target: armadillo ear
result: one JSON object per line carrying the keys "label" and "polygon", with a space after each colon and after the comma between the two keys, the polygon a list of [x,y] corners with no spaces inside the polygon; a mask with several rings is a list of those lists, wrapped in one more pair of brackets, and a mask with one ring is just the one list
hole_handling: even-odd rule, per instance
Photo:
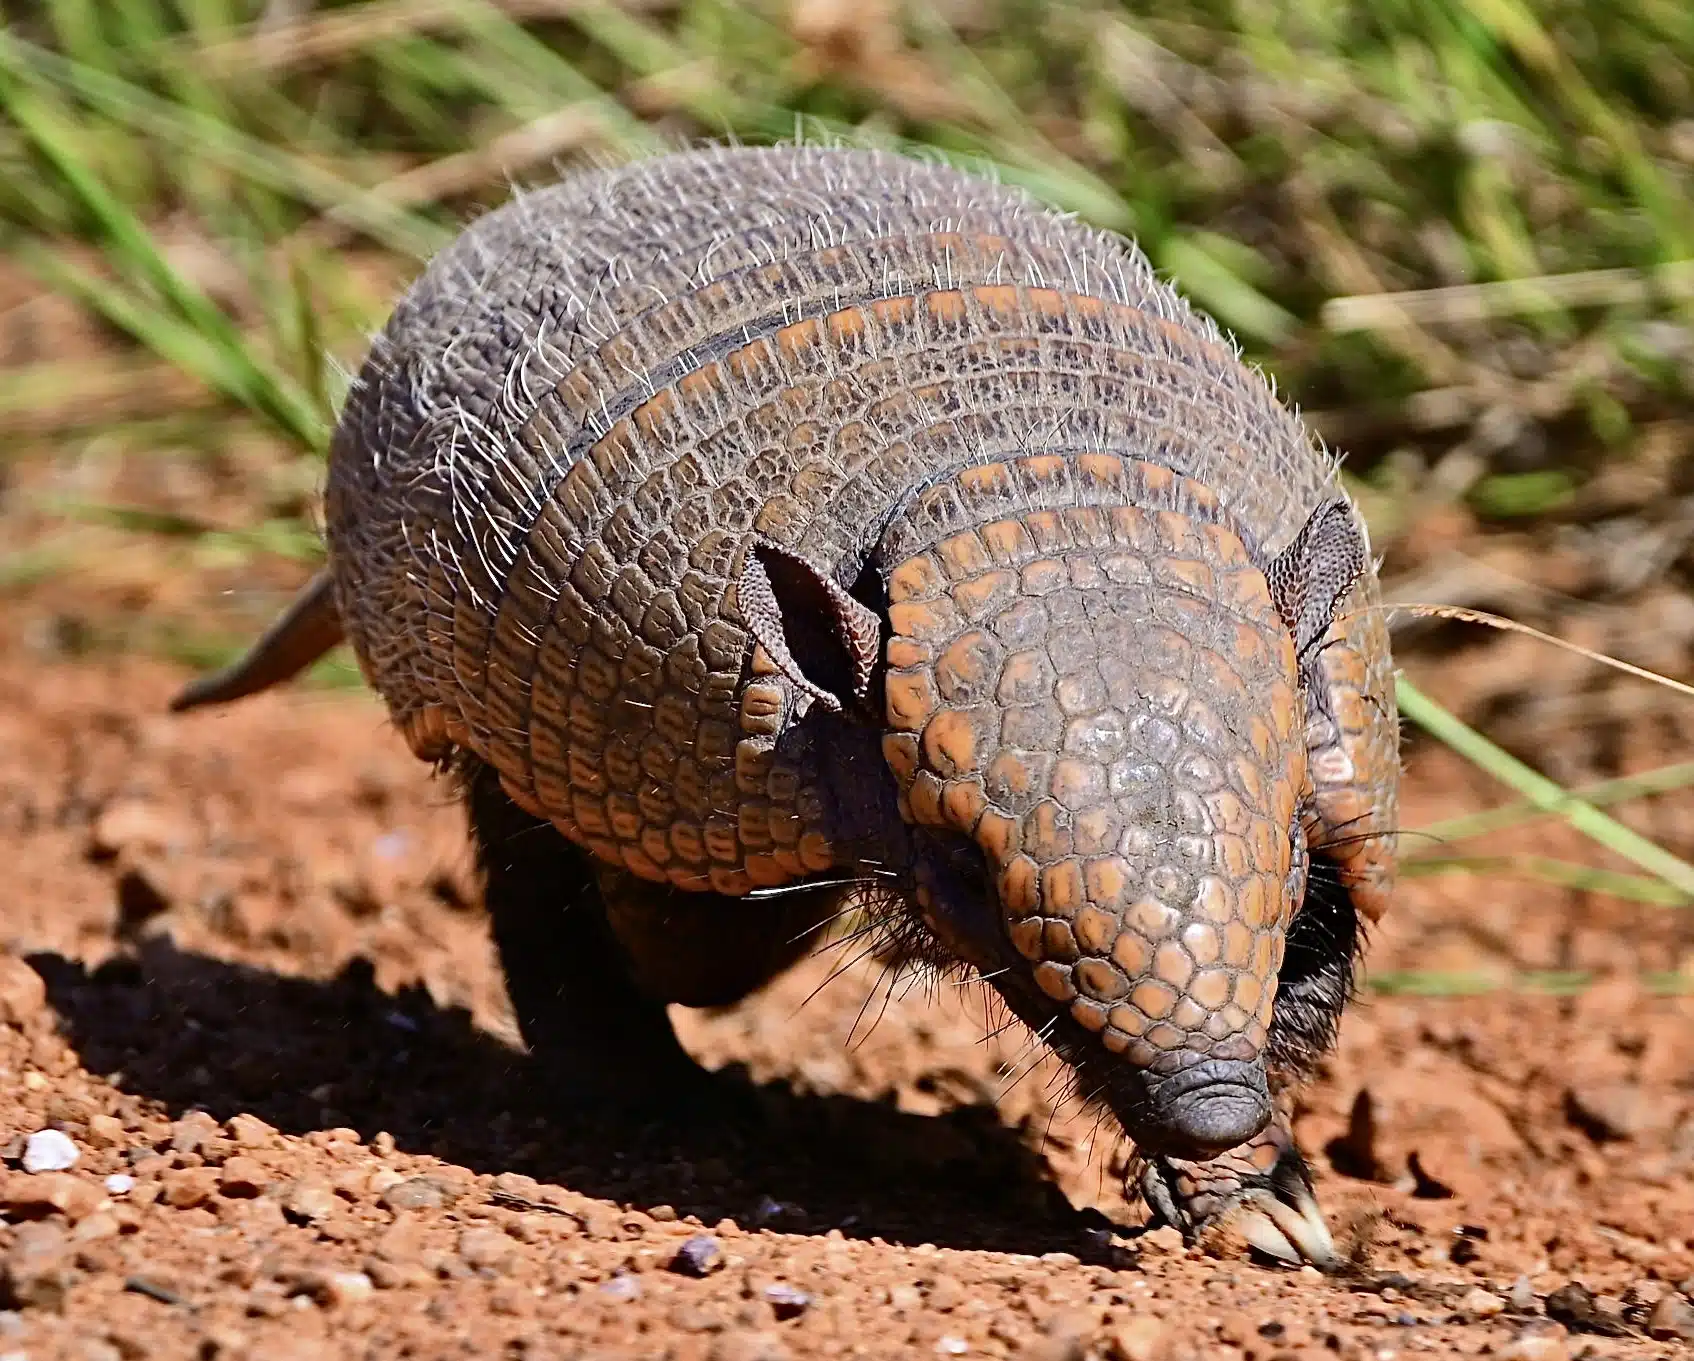
{"label": "armadillo ear", "polygon": [[796,685],[832,711],[840,711],[849,698],[864,699],[881,649],[881,624],[876,614],[839,585],[830,575],[789,550],[761,537],[752,544],[738,587],[738,606],[748,629],[778,669]]}
{"label": "armadillo ear", "polygon": [[1320,643],[1333,624],[1336,608],[1367,568],[1366,547],[1349,503],[1337,498],[1314,510],[1291,544],[1273,560],[1266,572],[1273,603],[1293,635],[1301,664]]}

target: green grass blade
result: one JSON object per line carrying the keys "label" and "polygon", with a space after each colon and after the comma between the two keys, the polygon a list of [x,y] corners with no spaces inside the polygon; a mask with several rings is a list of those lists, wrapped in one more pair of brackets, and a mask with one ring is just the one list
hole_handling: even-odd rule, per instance
{"label": "green grass blade", "polygon": [[[1364,981],[1367,990],[1378,995],[1434,998],[1484,996],[1502,992],[1558,996],[1579,995],[1602,980],[1592,972],[1580,970],[1512,970],[1495,973],[1483,971],[1441,971],[1403,970],[1371,975]],[[1665,971],[1645,971],[1638,977],[1643,990],[1662,996],[1684,996],[1694,993],[1694,977]]]}
{"label": "green grass blade", "polygon": [[1516,759],[1421,692],[1402,674],[1397,679],[1397,699],[1401,713],[1476,766],[1512,788],[1538,808],[1560,816],[1579,831],[1658,878],[1681,895],[1679,902],[1694,899],[1694,867],[1561,788],[1557,783]]}
{"label": "green grass blade", "polygon": [[1408,879],[1458,873],[1524,879],[1661,906],[1685,906],[1690,900],[1689,896],[1657,879],[1612,871],[1543,856],[1506,854],[1463,856],[1420,856],[1401,861],[1401,874]]}
{"label": "green grass blade", "polygon": [[[1694,786],[1694,762],[1683,762],[1630,776],[1584,785],[1570,792],[1597,808]],[[1526,799],[1497,808],[1444,820],[1415,829],[1417,835],[1448,844],[1499,831],[1550,815],[1550,811]]]}
{"label": "green grass blade", "polygon": [[382,201],[381,197],[300,157],[289,155],[243,134],[219,120],[162,99],[125,80],[81,66],[0,32],[0,65],[21,79],[48,83],[74,92],[105,116],[152,137],[161,137],[190,157],[210,159],[248,180],[290,195],[322,211],[330,208],[388,249],[417,258],[427,258],[448,241],[452,232],[408,211]]}
{"label": "green grass blade", "polygon": [[9,248],[13,258],[45,283],[81,303],[225,397],[238,401],[266,418],[299,447],[320,454],[328,445],[328,430],[307,399],[288,380],[259,366],[238,334],[232,344],[221,344],[190,323],[134,296],[129,290],[75,267],[33,241],[14,241]]}

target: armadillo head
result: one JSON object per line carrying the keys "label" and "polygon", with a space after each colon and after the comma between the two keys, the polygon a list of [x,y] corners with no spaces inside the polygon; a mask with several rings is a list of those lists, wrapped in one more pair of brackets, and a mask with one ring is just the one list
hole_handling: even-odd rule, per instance
{"label": "armadillo head", "polygon": [[1264,553],[1210,490],[1154,465],[1107,455],[1041,455],[973,467],[926,489],[883,530],[872,560],[882,568],[885,614],[807,565],[803,553],[766,546],[750,557],[739,605],[770,661],[833,710],[850,694],[874,701],[879,670],[886,725],[880,744],[909,834],[903,869],[910,896],[941,953],[974,966],[1077,1072],[1080,1092],[1107,1105],[1143,1151],[1204,1158],[1250,1140],[1272,1118],[1267,1062],[1275,1048],[1277,990],[1289,925],[1306,892],[1307,678],[1339,604],[1366,567],[1364,539],[1344,498],[1320,506],[1281,553]]}
{"label": "armadillo head", "polygon": [[974,469],[932,491],[889,533],[885,757],[901,789],[901,812],[915,830],[915,896],[931,932],[990,979],[1013,1009],[1077,1068],[1082,1094],[1105,1101],[1144,1151],[1204,1157],[1250,1140],[1272,1117],[1266,1061],[1287,927],[1305,892],[1304,802],[1309,791],[1301,672],[1364,564],[1363,542],[1344,501],[1323,507],[1279,558],[1261,558],[1205,489],[1154,466],[1105,457],[1047,458]]}

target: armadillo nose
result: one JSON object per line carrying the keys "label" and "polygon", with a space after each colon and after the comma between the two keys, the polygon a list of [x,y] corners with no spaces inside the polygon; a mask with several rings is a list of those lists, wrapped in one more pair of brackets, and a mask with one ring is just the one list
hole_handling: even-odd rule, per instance
{"label": "armadillo nose", "polygon": [[1258,1135],[1270,1122],[1273,1112],[1263,1061],[1205,1058],[1160,1078],[1149,1073],[1148,1099],[1138,1142],[1149,1152],[1162,1152],[1190,1158],[1207,1158],[1237,1147]]}

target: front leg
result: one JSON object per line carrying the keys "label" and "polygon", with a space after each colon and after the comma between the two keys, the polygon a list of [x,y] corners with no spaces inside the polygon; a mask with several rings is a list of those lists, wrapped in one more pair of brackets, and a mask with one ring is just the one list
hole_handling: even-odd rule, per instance
{"label": "front leg", "polygon": [[1220,1231],[1238,1233],[1251,1248],[1289,1266],[1308,1264],[1332,1271],[1341,1262],[1312,1187],[1310,1174],[1294,1142],[1285,1112],[1280,1111],[1269,1127],[1252,1141],[1217,1157],[1199,1162],[1163,1157],[1148,1158],[1140,1177],[1141,1194],[1160,1220],[1179,1229],[1188,1243]]}
{"label": "front leg", "polygon": [[485,887],[485,902],[508,991],[524,1040],[553,1094],[566,1101],[664,1109],[674,1105],[674,1092],[694,1084],[704,1075],[676,1039],[663,998],[640,986],[631,957],[613,933],[594,860],[549,823],[520,809],[505,792],[493,768],[467,758],[459,770]]}

